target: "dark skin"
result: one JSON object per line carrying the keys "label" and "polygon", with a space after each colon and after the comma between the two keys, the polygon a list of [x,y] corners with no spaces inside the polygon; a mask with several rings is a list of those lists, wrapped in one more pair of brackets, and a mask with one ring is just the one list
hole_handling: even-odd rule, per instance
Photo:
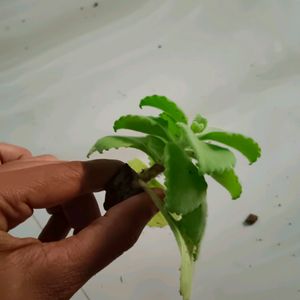
{"label": "dark skin", "polygon": [[[0,288],[2,300],[16,300],[20,299],[43,300],[54,299],[63,300],[68,299],[93,276],[134,245],[146,224],[157,211],[149,197],[144,193],[132,197],[113,207],[102,217],[97,203],[93,193],[103,190],[108,181],[116,174],[123,163],[116,160],[95,160],[86,162],[76,161],[67,162],[58,160],[53,156],[49,155],[33,156],[26,148],[0,143]],[[23,222],[32,215],[34,209],[46,208],[52,216],[38,239],[32,238],[16,238],[9,234],[10,230]],[[66,238],[71,229],[75,230],[76,235]],[[162,191],[156,190],[157,195],[163,197]]]}

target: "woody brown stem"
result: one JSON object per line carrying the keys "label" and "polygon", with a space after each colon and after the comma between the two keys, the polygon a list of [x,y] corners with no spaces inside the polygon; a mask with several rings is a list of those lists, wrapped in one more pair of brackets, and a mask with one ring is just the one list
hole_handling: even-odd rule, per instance
{"label": "woody brown stem", "polygon": [[154,178],[160,174],[164,171],[164,166],[163,166],[159,164],[154,164],[154,165],[147,169],[145,169],[139,174],[139,178],[145,182],[147,182]]}

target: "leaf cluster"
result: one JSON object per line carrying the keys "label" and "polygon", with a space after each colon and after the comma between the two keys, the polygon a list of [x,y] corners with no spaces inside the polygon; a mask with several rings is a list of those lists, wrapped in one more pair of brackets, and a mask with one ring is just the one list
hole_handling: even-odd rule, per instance
{"label": "leaf cluster", "polygon": [[[207,213],[207,204],[206,200],[207,186],[205,176],[210,176],[217,182],[227,189],[233,199],[239,198],[242,192],[242,187],[234,169],[236,162],[236,158],[234,154],[229,148],[239,151],[247,158],[250,164],[254,163],[261,155],[261,149],[254,140],[241,134],[209,129],[207,120],[199,114],[189,123],[187,116],[173,101],[163,96],[154,95],[146,97],[140,101],[140,108],[153,107],[162,111],[156,116],[127,115],[121,117],[114,122],[113,130],[127,129],[136,131],[143,134],[142,136],[124,136],[114,135],[100,138],[91,149],[89,155],[96,151],[101,153],[112,148],[128,147],[137,149],[147,154],[152,164],[156,163],[164,166],[164,185],[160,185],[157,181],[153,180],[147,185],[140,183],[159,207],[160,211],[150,222],[151,226],[163,227],[165,224],[169,224],[176,238],[182,256],[181,271],[181,286],[180,291],[184,300],[190,299],[193,265],[198,257],[200,245],[205,228]],[[150,188],[156,186],[165,187],[166,195],[164,204],[160,203]],[[147,167],[140,160],[135,160],[128,163],[138,172]]]}

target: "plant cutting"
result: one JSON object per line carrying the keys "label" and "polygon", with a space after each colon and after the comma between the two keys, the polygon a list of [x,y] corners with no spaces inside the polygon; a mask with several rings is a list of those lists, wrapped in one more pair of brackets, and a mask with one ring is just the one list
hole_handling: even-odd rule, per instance
{"label": "plant cutting", "polygon": [[[160,227],[169,225],[176,239],[181,255],[180,280],[180,292],[184,300],[189,300],[191,296],[192,282],[194,266],[199,256],[200,246],[204,234],[207,216],[207,185],[205,177],[210,176],[218,183],[227,189],[233,199],[239,198],[242,192],[242,187],[234,169],[236,162],[235,154],[226,147],[230,147],[242,153],[252,165],[261,155],[261,150],[258,144],[252,139],[243,135],[209,128],[207,120],[199,114],[190,122],[184,112],[178,107],[176,103],[163,96],[154,95],[146,97],[140,101],[140,108],[149,107],[157,108],[162,112],[155,116],[131,115],[123,116],[116,120],[113,127],[115,131],[122,129],[133,130],[143,134],[142,136],[125,136],[113,135],[100,138],[89,151],[88,156],[97,151],[101,153],[112,148],[130,147],[140,150],[148,156],[149,160],[148,165],[137,159],[128,162],[112,180],[108,185],[103,208],[107,209],[132,195],[145,191],[151,198],[160,211],[151,221],[148,225]],[[153,191],[152,187],[159,187],[165,189],[165,198],[163,202]],[[155,178],[161,174],[164,180],[162,184]]]}

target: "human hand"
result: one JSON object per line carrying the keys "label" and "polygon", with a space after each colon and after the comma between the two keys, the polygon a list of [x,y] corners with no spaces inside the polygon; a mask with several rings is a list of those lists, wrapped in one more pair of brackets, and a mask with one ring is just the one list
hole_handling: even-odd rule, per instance
{"label": "human hand", "polygon": [[[136,195],[113,207],[102,217],[93,193],[104,189],[105,185],[116,173],[123,163],[115,160],[98,160],[83,162],[76,161],[70,162],[60,161],[50,155],[45,155],[33,157],[29,151],[20,147],[0,143],[0,282],[1,300],[7,300],[32,299],[30,300],[68,299],[88,280],[124,252],[134,245],[144,227],[157,210],[146,194]],[[34,209],[45,208],[53,215],[38,239],[30,238],[17,238],[10,235],[8,231],[21,223],[31,216]],[[71,228],[75,229],[76,234],[65,239]]]}

